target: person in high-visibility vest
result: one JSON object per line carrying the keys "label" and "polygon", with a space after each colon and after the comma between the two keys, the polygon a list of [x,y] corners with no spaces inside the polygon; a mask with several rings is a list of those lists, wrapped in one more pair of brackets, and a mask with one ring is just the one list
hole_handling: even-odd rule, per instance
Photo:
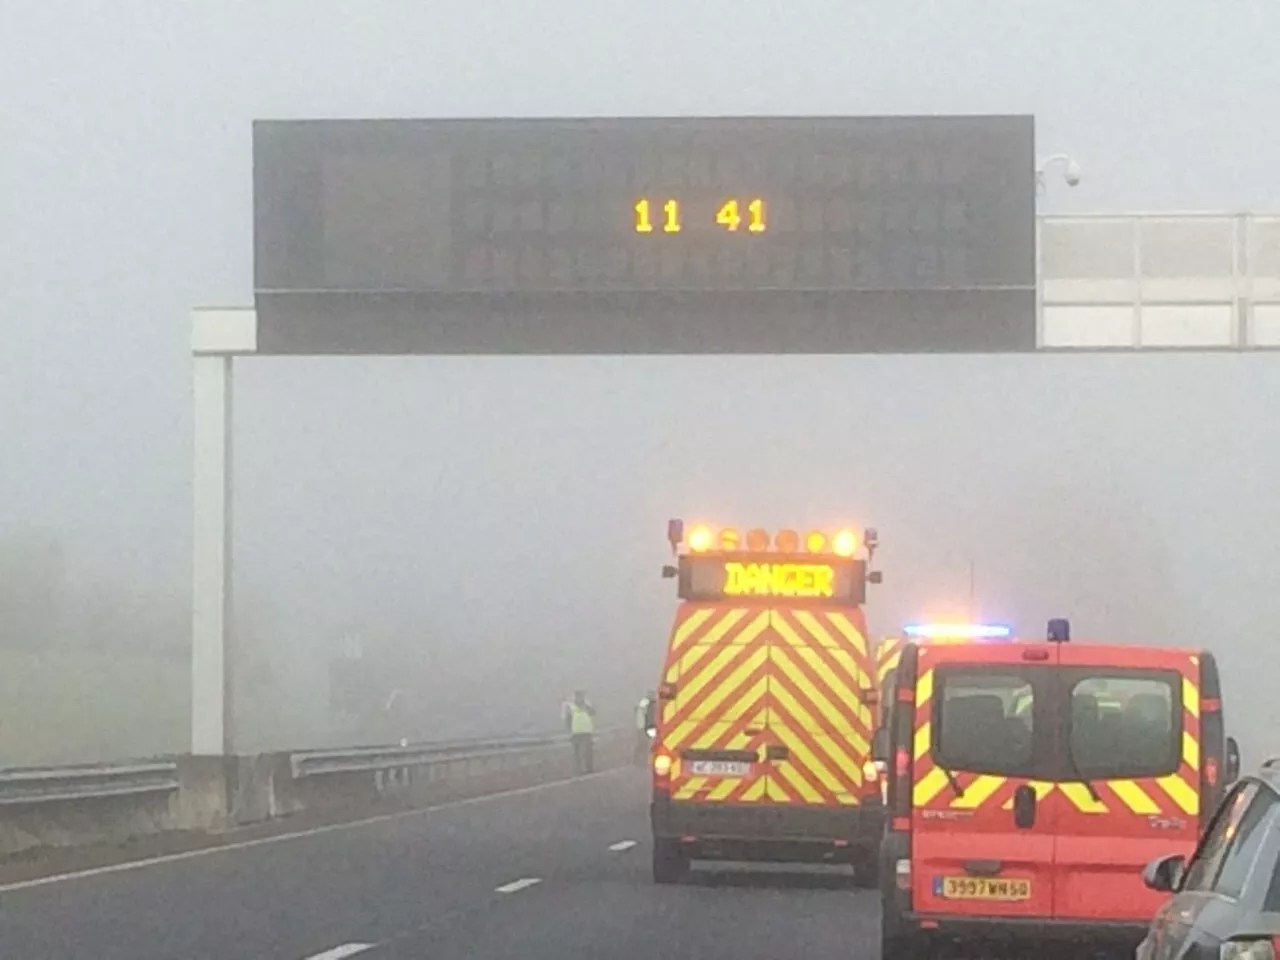
{"label": "person in high-visibility vest", "polygon": [[574,751],[575,771],[579,775],[593,772],[594,709],[583,690],[577,690],[572,701],[565,704],[564,717]]}
{"label": "person in high-visibility vest", "polygon": [[655,709],[656,695],[651,690],[647,695],[641,698],[637,705],[634,719],[636,734],[634,762],[639,765],[646,765],[651,745],[651,731],[655,725]]}

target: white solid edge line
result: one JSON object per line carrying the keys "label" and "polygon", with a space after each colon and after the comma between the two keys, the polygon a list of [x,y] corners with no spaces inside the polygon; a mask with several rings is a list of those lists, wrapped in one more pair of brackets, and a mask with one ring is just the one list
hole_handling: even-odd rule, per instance
{"label": "white solid edge line", "polygon": [[524,889],[531,887],[540,883],[541,878],[524,878],[495,888],[495,892],[504,894],[517,892]]}
{"label": "white solid edge line", "polygon": [[554,781],[487,795],[459,800],[298,831],[149,858],[5,884],[0,884],[0,893],[4,893],[143,868],[336,832],[364,827],[428,814],[439,811],[460,808],[533,793],[614,775],[635,768],[624,766],[605,771]]}
{"label": "white solid edge line", "polygon": [[348,943],[309,957],[304,960],[343,960],[374,948],[375,944],[355,943]]}
{"label": "white solid edge line", "polygon": [[614,852],[622,852],[636,846],[637,842],[633,840],[624,840],[610,845],[608,849]]}

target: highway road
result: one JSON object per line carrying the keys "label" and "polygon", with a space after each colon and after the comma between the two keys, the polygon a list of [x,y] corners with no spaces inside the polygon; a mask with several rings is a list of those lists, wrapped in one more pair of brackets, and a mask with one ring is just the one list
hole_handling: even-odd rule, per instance
{"label": "highway road", "polygon": [[133,865],[0,888],[0,957],[33,960],[96,958],[103,960],[287,960],[508,958],[696,958],[700,960],[830,956],[853,959],[878,957],[878,901],[875,892],[853,889],[846,872],[734,868],[700,864],[687,883],[661,888],[650,881],[646,775],[633,768],[493,797]]}

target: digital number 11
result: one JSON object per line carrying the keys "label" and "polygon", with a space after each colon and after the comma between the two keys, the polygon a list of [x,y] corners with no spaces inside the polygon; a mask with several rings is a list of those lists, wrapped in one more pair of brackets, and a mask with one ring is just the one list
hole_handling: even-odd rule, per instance
{"label": "digital number 11", "polygon": [[[679,233],[681,228],[679,202],[674,199],[670,199],[665,202],[662,209],[664,217],[663,231],[667,233]],[[635,230],[639,233],[648,233],[653,232],[654,228],[651,218],[651,205],[649,199],[640,199],[635,206],[636,219]]]}

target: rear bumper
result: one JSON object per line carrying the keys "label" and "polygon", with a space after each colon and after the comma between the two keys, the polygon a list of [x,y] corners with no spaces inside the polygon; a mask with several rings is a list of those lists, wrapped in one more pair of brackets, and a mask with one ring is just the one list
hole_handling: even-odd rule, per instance
{"label": "rear bumper", "polygon": [[908,913],[900,916],[900,930],[937,938],[998,943],[1064,943],[1068,942],[1136,949],[1147,934],[1148,925],[1126,921],[1100,921],[1062,920],[1047,918],[1019,918],[959,917],[943,915]]}
{"label": "rear bumper", "polygon": [[677,801],[656,793],[651,804],[651,822],[654,838],[678,841],[691,857],[703,859],[756,860],[787,862],[821,862],[875,858],[885,826],[884,809],[879,802],[850,807],[819,807],[775,804],[765,805],[704,803]]}

